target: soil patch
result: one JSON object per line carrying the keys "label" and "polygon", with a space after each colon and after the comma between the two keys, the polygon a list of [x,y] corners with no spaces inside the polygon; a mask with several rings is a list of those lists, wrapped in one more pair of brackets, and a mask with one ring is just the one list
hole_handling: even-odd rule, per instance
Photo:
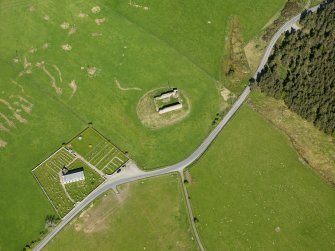
{"label": "soil patch", "polygon": [[93,66],[94,67],[89,67],[87,68],[87,72],[90,77],[92,77],[96,76],[97,72],[97,68]]}
{"label": "soil patch", "polygon": [[180,91],[180,100],[183,105],[183,108],[175,111],[170,112],[163,114],[159,114],[156,110],[154,100],[154,96],[155,96],[171,88],[164,87],[156,89],[152,90],[143,95],[140,99],[137,106],[137,114],[139,119],[144,126],[153,129],[157,129],[165,127],[176,123],[184,119],[189,114],[191,110],[191,106],[190,102],[186,96]]}
{"label": "soil patch", "polygon": [[185,176],[185,178],[188,182],[190,185],[192,182],[192,177],[190,172],[188,171],[190,170],[186,170],[184,174]]}
{"label": "soil patch", "polygon": [[149,7],[147,6],[141,5],[136,3],[131,0],[130,0],[128,4],[130,4],[128,5],[135,8],[139,8],[147,11],[148,9],[149,11]]}
{"label": "soil patch", "polygon": [[238,17],[232,17],[229,23],[228,32],[226,39],[226,46],[225,44],[227,54],[223,58],[223,66],[224,74],[228,77],[235,81],[240,81],[247,77],[250,71],[247,59],[244,52],[243,45],[243,40],[241,32],[240,23]]}
{"label": "soil patch", "polygon": [[28,100],[21,96],[18,96],[19,99],[21,103],[21,106],[25,112],[30,113],[32,112],[33,105],[34,104],[28,101]]}
{"label": "soil patch", "polygon": [[0,112],[0,117],[2,117],[9,127],[16,128],[15,123],[7,117],[7,116]]}
{"label": "soil patch", "polygon": [[15,106],[16,104],[17,106],[22,108],[26,113],[30,114],[32,111],[33,104],[23,97],[19,95],[13,95],[9,97],[12,99],[17,99],[20,101],[18,102],[19,101],[14,102]]}
{"label": "soil patch", "polygon": [[221,89],[220,93],[224,101],[228,101],[232,96],[232,94],[227,88],[223,87],[221,87]]}
{"label": "soil patch", "polygon": [[253,73],[254,72],[258,69],[259,63],[263,55],[266,44],[264,40],[255,38],[256,39],[251,40],[244,48],[244,51],[249,65]]}
{"label": "soil patch", "polygon": [[32,65],[27,59],[25,56],[23,64],[24,68],[25,69],[30,68]]}
{"label": "soil patch", "polygon": [[51,81],[51,85],[54,90],[55,90],[58,95],[61,95],[62,94],[62,90],[61,88],[57,86],[55,78],[46,68],[44,64],[41,64],[40,67],[50,79]]}
{"label": "soil patch", "polygon": [[94,6],[93,8],[92,6],[91,12],[95,14],[99,13],[101,10],[102,9],[98,6]]}
{"label": "soil patch", "polygon": [[92,37],[102,36],[102,33],[94,32],[92,33],[91,34]]}
{"label": "soil patch", "polygon": [[45,62],[43,61],[39,62],[38,61],[35,65],[36,67],[41,68],[43,65],[44,67]]}
{"label": "soil patch", "polygon": [[7,143],[7,142],[1,139],[0,140],[0,148],[2,148],[6,147]]}
{"label": "soil patch", "polygon": [[19,87],[22,93],[24,92],[24,89],[22,85],[18,84],[19,83],[11,79],[11,83]]}
{"label": "soil patch", "polygon": [[70,87],[72,91],[70,99],[71,98],[72,98],[76,92],[77,90],[77,84],[75,80],[73,80],[69,83],[69,87]]}
{"label": "soil patch", "polygon": [[73,26],[69,28],[68,34],[71,35],[77,32],[75,31],[77,30],[76,27]]}
{"label": "soil patch", "polygon": [[32,110],[32,108],[24,105],[22,104],[20,104],[21,108],[27,113],[31,114]]}
{"label": "soil patch", "polygon": [[10,103],[3,99],[0,99],[0,103],[4,104],[9,110],[14,111],[14,109],[10,104]]}
{"label": "soil patch", "polygon": [[72,46],[68,44],[64,44],[63,46],[62,44],[62,49],[65,51],[71,51],[72,50]]}
{"label": "soil patch", "polygon": [[27,122],[29,122],[18,113],[16,112],[13,114],[16,119],[17,120],[21,123],[26,124]]}
{"label": "soil patch", "polygon": [[83,18],[88,16],[88,15],[82,12],[81,11],[78,15],[78,17]]}
{"label": "soil patch", "polygon": [[38,48],[32,47],[29,49],[29,53],[33,54],[34,53],[38,50],[36,49]]}
{"label": "soil patch", "polygon": [[49,43],[45,43],[42,45],[42,49],[47,49],[49,47]]}
{"label": "soil patch", "polygon": [[0,131],[10,132],[8,131],[11,131],[7,128],[1,123],[0,124]]}
{"label": "soil patch", "polygon": [[61,71],[60,70],[57,66],[58,65],[52,65],[53,67],[57,72],[59,76],[59,79],[61,83],[63,82],[62,75]]}
{"label": "soil patch", "polygon": [[61,28],[65,30],[69,29],[70,25],[68,22],[63,22],[60,26]]}
{"label": "soil patch", "polygon": [[98,25],[100,25],[104,23],[106,19],[104,18],[100,18],[102,19],[95,19],[95,23]]}

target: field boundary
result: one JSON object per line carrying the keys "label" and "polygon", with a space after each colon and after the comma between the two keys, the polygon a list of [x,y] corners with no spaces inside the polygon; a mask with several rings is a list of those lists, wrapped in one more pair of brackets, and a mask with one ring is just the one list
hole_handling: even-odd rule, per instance
{"label": "field boundary", "polygon": [[213,81],[220,81],[216,77],[212,75],[208,72],[204,68],[200,66],[193,60],[188,56],[183,53],[169,42],[159,36],[138,23],[129,17],[126,16],[122,13],[121,12],[114,9],[107,5],[103,6],[108,10],[112,12],[117,16],[118,16],[123,19],[130,24],[135,26],[136,27],[140,30],[141,30],[149,36],[150,36],[158,41],[162,42],[166,46],[184,59],[207,76],[207,77]]}
{"label": "field boundary", "polygon": [[194,237],[195,237],[199,247],[201,251],[203,251],[205,250],[200,236],[196,225],[194,220],[194,216],[191,203],[190,201],[190,197],[185,184],[185,177],[184,170],[180,172],[179,173],[179,182],[181,186],[180,190],[184,198],[184,203],[186,208],[185,208],[189,217],[188,218]]}

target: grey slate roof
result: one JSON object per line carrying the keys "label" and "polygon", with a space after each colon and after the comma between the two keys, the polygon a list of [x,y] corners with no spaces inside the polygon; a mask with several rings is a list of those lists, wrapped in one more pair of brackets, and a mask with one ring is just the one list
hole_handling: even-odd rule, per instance
{"label": "grey slate roof", "polygon": [[84,172],[84,171],[83,167],[75,169],[71,170],[67,170],[69,171],[67,173],[62,175],[63,183],[65,184],[74,182],[78,181],[83,180],[85,179]]}

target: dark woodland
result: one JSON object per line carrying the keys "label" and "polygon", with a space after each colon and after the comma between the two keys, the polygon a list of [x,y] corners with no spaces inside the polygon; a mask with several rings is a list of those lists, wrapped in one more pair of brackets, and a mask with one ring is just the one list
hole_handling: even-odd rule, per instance
{"label": "dark woodland", "polygon": [[257,82],[262,92],[277,99],[283,99],[286,105],[292,110],[307,120],[312,122],[318,128],[328,134],[335,135],[335,0],[323,2],[316,13],[305,11],[301,14],[301,18],[299,24],[299,29],[286,32],[282,40],[275,45],[274,50],[262,72],[257,77]]}

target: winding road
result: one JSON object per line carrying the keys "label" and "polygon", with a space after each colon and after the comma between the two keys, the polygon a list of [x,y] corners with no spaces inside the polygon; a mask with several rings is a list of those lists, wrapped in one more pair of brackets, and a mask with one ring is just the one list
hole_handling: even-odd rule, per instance
{"label": "winding road", "polygon": [[[176,172],[180,173],[183,180],[184,180],[183,170],[189,166],[202,156],[202,155],[218,135],[223,128],[229,121],[241,106],[250,94],[250,87],[247,86],[228,112],[219,123],[202,143],[192,154],[182,161],[176,164],[148,172],[138,169],[134,163],[130,161],[124,169],[120,172],[112,175],[103,183],[91,193],[82,201],[75,206],[62,220],[34,249],[34,251],[39,251],[46,246],[49,241],[54,237],[78,214],[87,206],[100,195],[109,190],[112,189],[117,192],[117,186],[123,184],[143,179],[167,174]],[[265,51],[259,66],[254,76],[255,79],[258,73],[262,70],[266,63],[276,42],[284,32],[294,27],[300,18],[300,13],[283,25],[276,33],[271,40]],[[193,229],[198,243],[201,250],[204,250],[200,238],[194,225],[191,207],[188,199],[187,192],[184,186],[184,191]],[[319,5],[308,10],[315,12],[319,6]]]}

